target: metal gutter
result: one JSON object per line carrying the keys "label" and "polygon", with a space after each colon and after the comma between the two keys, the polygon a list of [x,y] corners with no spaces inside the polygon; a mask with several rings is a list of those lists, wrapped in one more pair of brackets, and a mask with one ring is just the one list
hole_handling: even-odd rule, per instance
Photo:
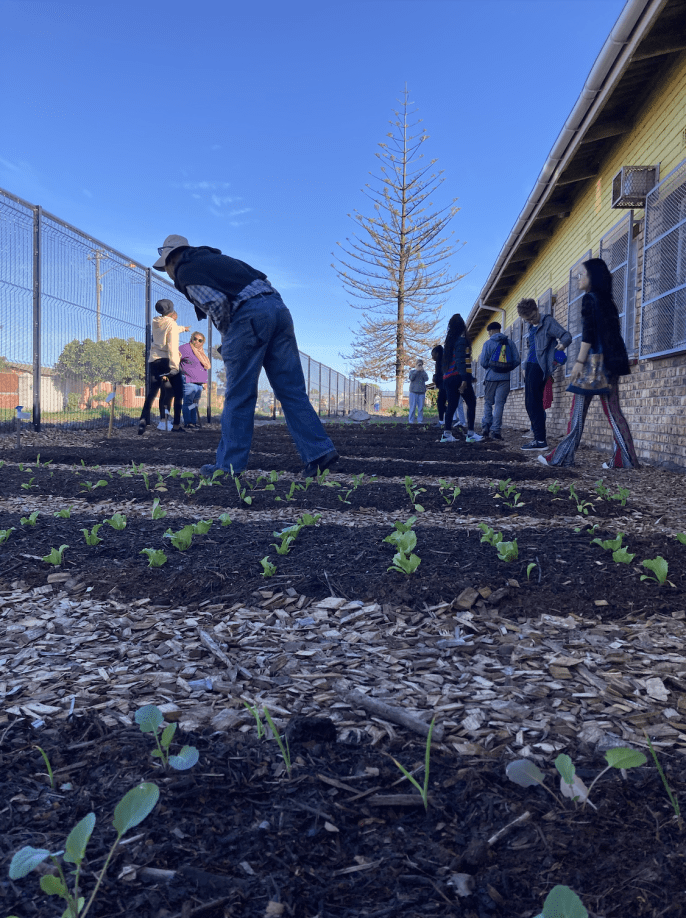
{"label": "metal gutter", "polygon": [[[518,241],[552,193],[557,179],[578,147],[583,136],[582,125],[587,124],[594,109],[599,107],[616,84],[637,46],[658,17],[669,0],[628,0],[596,60],[577,101],[548,156],[530,195],[498,257],[467,320],[467,329],[483,307],[517,247]],[[607,82],[608,78],[614,69],[614,78]]]}

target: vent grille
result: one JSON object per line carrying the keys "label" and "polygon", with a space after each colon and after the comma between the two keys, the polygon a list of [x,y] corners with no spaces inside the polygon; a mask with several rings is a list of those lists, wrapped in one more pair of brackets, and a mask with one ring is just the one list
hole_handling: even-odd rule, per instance
{"label": "vent grille", "polygon": [[625,166],[614,176],[612,186],[612,208],[644,208],[646,196],[655,186],[658,176],[658,166]]}

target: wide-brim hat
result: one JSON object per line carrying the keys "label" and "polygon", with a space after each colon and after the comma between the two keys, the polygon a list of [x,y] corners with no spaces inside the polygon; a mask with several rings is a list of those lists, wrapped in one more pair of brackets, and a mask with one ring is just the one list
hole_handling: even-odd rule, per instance
{"label": "wide-brim hat", "polygon": [[189,243],[187,239],[180,235],[171,234],[167,236],[162,246],[158,248],[159,257],[152,267],[158,270],[164,270],[166,262],[170,254],[175,250],[182,247],[189,247]]}

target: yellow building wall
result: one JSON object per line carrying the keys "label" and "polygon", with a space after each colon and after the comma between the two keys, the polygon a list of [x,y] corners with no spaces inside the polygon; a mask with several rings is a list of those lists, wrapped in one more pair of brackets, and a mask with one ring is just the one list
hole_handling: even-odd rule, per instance
{"label": "yellow building wall", "polygon": [[[570,217],[559,220],[559,225],[520,281],[501,305],[505,308],[507,327],[517,318],[516,304],[524,297],[536,299],[552,287],[553,293],[568,284],[570,267],[590,249],[597,251],[600,238],[626,215],[626,210],[611,209],[612,179],[623,166],[660,164],[659,181],[671,172],[686,156],[686,55],[681,55],[677,60],[636,117],[633,131],[620,140],[608,160],[603,164],[598,179],[589,181],[575,202]],[[488,335],[483,330],[474,342],[474,351],[478,354]],[[644,210],[634,210],[634,220],[642,220]],[[566,318],[555,310],[556,317],[564,326]],[[492,315],[499,321],[497,314]]]}

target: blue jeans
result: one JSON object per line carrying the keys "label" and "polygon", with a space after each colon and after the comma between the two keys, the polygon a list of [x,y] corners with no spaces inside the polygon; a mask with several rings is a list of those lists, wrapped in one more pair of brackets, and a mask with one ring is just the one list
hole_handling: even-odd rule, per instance
{"label": "blue jeans", "polygon": [[278,294],[251,298],[241,305],[222,341],[221,352],[226,371],[226,388],[221,423],[221,437],[216,456],[216,467],[227,470],[232,466],[236,475],[246,469],[251,445],[260,371],[264,368],[277,400],[281,403],[288,428],[301,459],[305,465],[332,451],[334,447],[308,397],[291,315]]}
{"label": "blue jeans", "polygon": [[487,380],[484,384],[484,412],[482,420],[482,432],[487,431],[494,433],[501,433],[503,411],[510,389],[509,375],[505,380]]}
{"label": "blue jeans", "polygon": [[194,424],[197,425],[198,421],[198,407],[203,391],[203,385],[186,381],[184,377],[183,398],[182,409],[184,425]]}
{"label": "blue jeans", "polygon": [[408,422],[413,424],[413,418],[416,414],[416,423],[423,423],[423,411],[425,396],[423,393],[418,393],[410,391],[409,396],[409,415]]}

